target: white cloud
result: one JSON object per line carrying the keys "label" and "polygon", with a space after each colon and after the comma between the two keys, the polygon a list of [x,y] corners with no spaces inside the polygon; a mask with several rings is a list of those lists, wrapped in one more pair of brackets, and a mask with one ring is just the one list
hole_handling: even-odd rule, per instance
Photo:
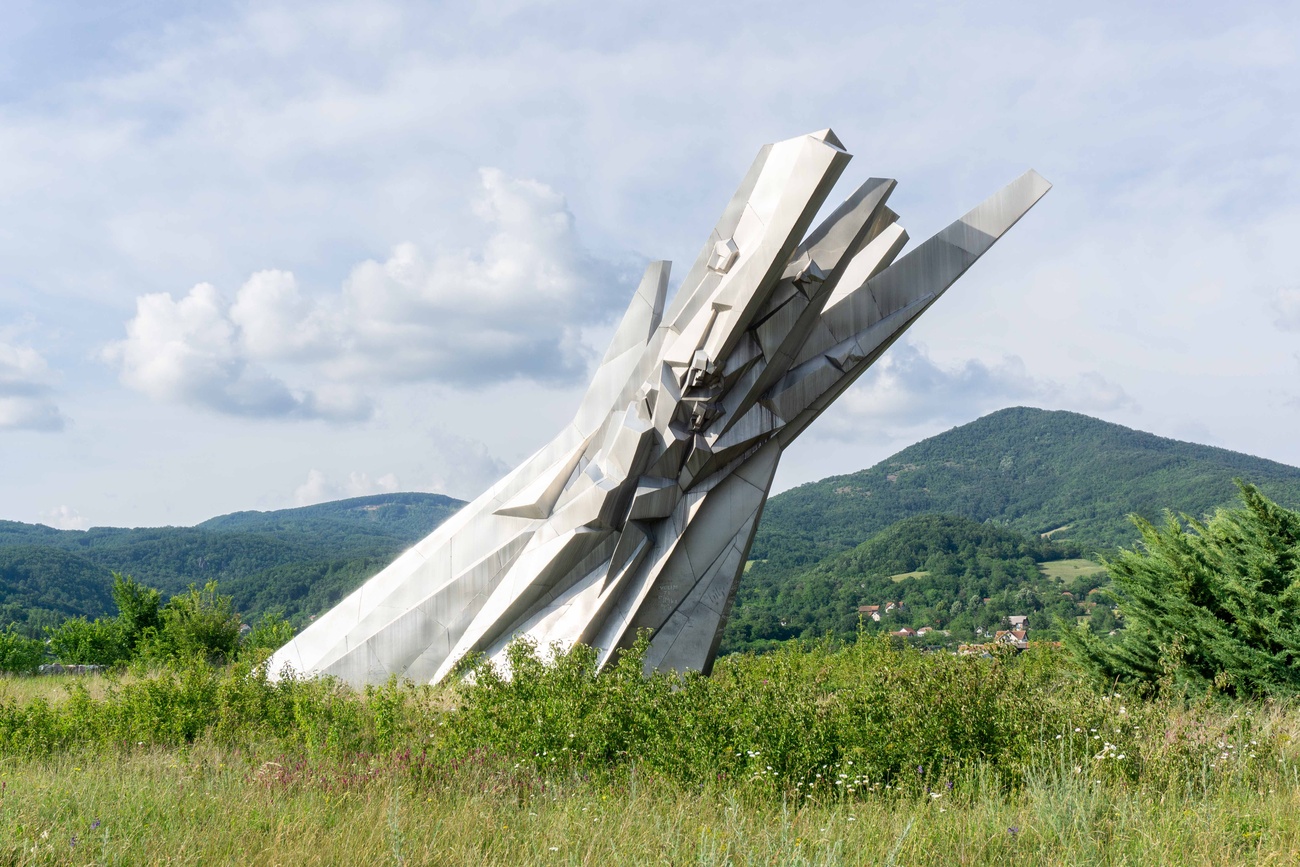
{"label": "white cloud", "polygon": [[0,342],[0,430],[60,431],[67,422],[52,397],[53,374],[42,356],[32,348]]}
{"label": "white cloud", "polygon": [[1077,375],[1074,380],[1058,390],[1055,397],[1065,404],[1065,408],[1088,412],[1105,412],[1123,409],[1137,410],[1138,406],[1136,401],[1117,383],[1111,381],[1096,371],[1089,371]]}
{"label": "white cloud", "polygon": [[41,523],[54,528],[64,530],[85,530],[89,528],[89,520],[85,518],[76,510],[66,505],[61,505],[41,513]]}
{"label": "white cloud", "polygon": [[344,376],[396,380],[428,379],[470,385],[521,378],[540,382],[571,383],[585,377],[589,359],[578,332],[583,325],[604,321],[625,305],[630,274],[615,264],[594,257],[581,246],[564,199],[543,183],[512,179],[492,168],[480,171],[482,193],[474,211],[494,229],[480,252],[458,251],[427,260],[413,244],[400,245],[385,263],[368,261],[355,268],[344,287],[343,307],[347,312],[349,349],[337,356],[337,371]]}
{"label": "white cloud", "polygon": [[1277,327],[1285,331],[1300,331],[1300,287],[1292,287],[1277,290],[1272,301],[1272,305],[1275,316],[1275,323]]}
{"label": "white cloud", "polygon": [[337,499],[355,497],[394,492],[400,490],[400,482],[395,474],[389,473],[372,480],[365,472],[352,471],[346,480],[335,483],[324,472],[311,468],[304,483],[295,489],[293,499],[296,506],[305,506]]}
{"label": "white cloud", "polygon": [[[118,368],[123,383],[158,400],[188,402],[233,415],[348,420],[368,417],[373,406],[361,393],[393,382],[431,380],[467,386],[520,378],[545,383],[574,383],[586,374],[589,352],[579,335],[581,327],[606,320],[625,300],[619,287],[629,281],[621,268],[589,254],[581,245],[563,198],[544,184],[509,178],[498,170],[481,170],[482,195],[473,209],[492,229],[480,252],[459,251],[426,258],[414,244],[399,244],[385,262],[367,261],[355,267],[339,293],[317,297],[304,295],[293,273],[273,269],[252,274],[228,305],[214,286],[200,283],[178,301],[166,292],[141,296],[124,340],[108,345],[102,356]],[[313,385],[291,388],[272,368],[290,368]]]}
{"label": "white cloud", "polygon": [[257,364],[241,346],[239,331],[217,289],[209,284],[199,284],[178,301],[165,292],[138,297],[136,315],[127,325],[127,338],[104,348],[103,358],[118,367],[122,383],[155,399],[191,403],[234,415],[256,417],[292,417],[349,420],[368,416],[371,408],[367,400],[351,393],[293,389]]}
{"label": "white cloud", "polygon": [[268,270],[254,273],[240,289],[228,312],[230,322],[239,329],[243,351],[251,358],[262,360],[312,360],[328,355],[341,336],[339,322],[321,307],[315,306],[303,296],[292,272]]}
{"label": "white cloud", "polygon": [[974,358],[952,367],[935,362],[923,348],[903,340],[894,346],[837,402],[838,412],[832,412],[813,429],[818,436],[858,439],[867,431],[878,438],[895,439],[918,427],[962,423],[999,408],[1024,403],[1096,412],[1133,406],[1133,402],[1123,388],[1094,371],[1084,372],[1065,383],[1033,376],[1019,357],[1007,356],[993,365]]}
{"label": "white cloud", "polygon": [[473,499],[510,471],[513,466],[493,456],[483,443],[444,431],[434,431],[435,447],[430,451],[435,467],[428,483],[431,490],[467,500]]}

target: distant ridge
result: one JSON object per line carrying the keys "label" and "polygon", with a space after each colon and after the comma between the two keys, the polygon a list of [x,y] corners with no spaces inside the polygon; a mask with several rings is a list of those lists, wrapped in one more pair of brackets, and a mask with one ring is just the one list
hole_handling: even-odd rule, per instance
{"label": "distant ridge", "polygon": [[1087,550],[1108,549],[1131,543],[1137,536],[1127,516],[1132,513],[1158,520],[1164,508],[1199,516],[1234,500],[1234,477],[1254,483],[1283,505],[1300,505],[1300,468],[1223,449],[1164,438],[1072,412],[1017,407],[1001,410],[913,445],[868,469],[803,485],[770,499],[750,557],[783,568],[808,565],[856,545],[899,520],[924,513],[946,513],[983,521],[999,521],[1025,532],[1072,540]]}
{"label": "distant ridge", "polygon": [[241,611],[253,616],[276,608],[299,624],[332,604],[460,508],[464,502],[436,493],[389,493],[274,511],[247,511],[218,516],[193,527],[125,528],[98,527],[85,531],[59,530],[40,525],[0,521],[0,628],[12,621],[32,633],[66,616],[112,613],[108,591],[112,571],[124,572],[171,595],[191,584],[216,580]]}
{"label": "distant ridge", "polygon": [[220,531],[282,532],[303,533],[324,525],[340,522],[368,527],[384,533],[414,542],[425,536],[436,523],[458,510],[465,502],[445,495],[413,492],[395,492],[384,494],[364,496],[275,511],[241,511],[215,517],[198,524],[196,528]]}

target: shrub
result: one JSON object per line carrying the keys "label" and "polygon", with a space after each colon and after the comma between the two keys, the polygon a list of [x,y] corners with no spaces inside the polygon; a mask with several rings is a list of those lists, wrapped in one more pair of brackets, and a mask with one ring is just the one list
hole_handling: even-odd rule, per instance
{"label": "shrub", "polygon": [[240,652],[252,651],[254,656],[265,655],[257,652],[273,652],[294,638],[294,630],[291,624],[277,612],[267,612],[257,622],[245,637]]}
{"label": "shrub", "polygon": [[83,616],[66,620],[56,628],[47,629],[51,651],[60,662],[66,664],[87,664],[111,666],[127,660],[130,656],[120,625],[116,620],[97,619],[89,622]]}
{"label": "shrub", "polygon": [[1239,483],[1242,507],[1220,510],[1204,524],[1184,515],[1180,519],[1169,514],[1162,528],[1137,517],[1132,518],[1143,536],[1141,545],[1108,562],[1125,628],[1116,642],[1106,642],[1076,630],[1066,630],[1066,641],[1079,659],[1101,679],[1155,686],[1162,683],[1186,691],[1214,691],[1240,696],[1280,695],[1300,693],[1300,514],[1276,505],[1251,485]]}
{"label": "shrub", "polygon": [[159,591],[136,582],[133,578],[113,572],[112,596],[119,612],[117,619],[121,629],[123,640],[129,651],[134,652],[138,645],[161,627],[161,595]]}
{"label": "shrub", "polygon": [[161,611],[161,628],[146,646],[144,656],[161,661],[200,658],[213,663],[220,663],[233,659],[239,641],[241,621],[233,606],[232,597],[218,594],[216,582],[208,582],[201,590],[191,583],[187,592],[173,597]]}
{"label": "shrub", "polygon": [[45,658],[45,645],[42,641],[25,637],[15,631],[12,625],[0,633],[0,672],[19,673],[34,673]]}
{"label": "shrub", "polygon": [[578,645],[543,662],[533,645],[519,641],[507,650],[510,676],[484,661],[475,668],[459,709],[445,719],[443,743],[462,753],[484,748],[547,773],[624,774],[634,768],[689,784],[727,780],[764,792],[851,794],[868,788],[915,791],[990,779],[1003,786],[1021,786],[1033,769],[1053,764],[1062,745],[1092,756],[1102,744],[1090,743],[1096,729],[1106,729],[1109,743],[1120,744],[1131,768],[1140,751],[1130,743],[1132,713],[1116,725],[1108,697],[1081,680],[1060,653],[1046,648],[987,659],[927,653],[866,635],[844,649],[792,643],[769,655],[723,657],[710,677],[656,673],[642,677],[641,643],[603,674],[596,674],[595,651]]}

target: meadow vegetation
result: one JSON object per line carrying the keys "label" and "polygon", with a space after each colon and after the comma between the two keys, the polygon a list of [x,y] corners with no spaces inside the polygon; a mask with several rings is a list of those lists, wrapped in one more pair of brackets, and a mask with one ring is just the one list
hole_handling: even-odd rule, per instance
{"label": "meadow vegetation", "polygon": [[360,854],[375,863],[989,863],[1004,856],[1022,863],[1290,863],[1300,850],[1300,709],[1286,699],[1226,700],[1220,696],[1102,687],[1050,646],[986,658],[928,654],[875,637],[845,645],[791,643],[773,654],[724,657],[711,676],[642,675],[638,648],[598,676],[592,651],[580,646],[562,654],[518,644],[511,649],[512,678],[481,662],[458,686],[429,687],[395,681],[358,691],[328,679],[272,679],[249,661],[219,667],[200,662],[91,678],[12,678],[0,682],[0,863],[193,862],[250,858],[256,862],[354,863]]}
{"label": "meadow vegetation", "polygon": [[[264,661],[293,631],[274,616],[245,631],[231,601],[210,584],[171,597],[120,575],[112,583],[115,618],[73,618],[47,631],[49,645],[11,630],[0,633],[0,669],[29,672],[48,653],[107,665],[104,675],[0,678],[0,863],[421,863],[988,864],[1297,863],[1300,859],[1300,516],[1242,484],[1240,505],[1202,521],[1170,515],[1162,526],[1138,520],[1143,542],[1108,559],[1108,593],[1126,625],[1111,636],[1058,620],[1064,643],[970,655],[925,651],[866,627],[721,658],[710,675],[643,672],[648,634],[601,672],[594,649],[511,645],[504,667],[470,659],[453,682],[435,687],[396,680],[358,690],[329,678],[274,677]],[[912,594],[954,584],[988,614],[983,589],[1023,573],[1024,581],[1096,583],[1092,574],[1044,575],[1057,544],[966,520],[922,517],[907,525],[926,532],[879,537],[839,557],[839,584],[829,569],[809,574],[846,591],[874,579]]]}

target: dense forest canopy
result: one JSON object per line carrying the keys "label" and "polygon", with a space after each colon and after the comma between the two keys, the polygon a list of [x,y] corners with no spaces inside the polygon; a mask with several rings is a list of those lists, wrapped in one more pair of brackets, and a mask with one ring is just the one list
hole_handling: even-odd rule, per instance
{"label": "dense forest canopy", "polygon": [[68,615],[96,618],[110,609],[112,572],[121,572],[162,591],[167,597],[183,593],[189,585],[217,581],[239,610],[253,619],[270,610],[284,614],[298,627],[329,607],[456,511],[464,502],[436,494],[400,493],[357,498],[280,511],[236,513],[215,518],[194,527],[96,528],[86,531],[61,531],[42,526],[0,521],[0,627],[12,623],[31,636]]}
{"label": "dense forest canopy", "polygon": [[[1284,505],[1300,505],[1300,468],[1212,447],[1171,440],[1074,413],[1020,407],[1002,410],[918,443],[865,470],[800,486],[770,499],[750,553],[751,565],[742,582],[722,647],[733,649],[759,647],[779,637],[829,631],[842,633],[857,613],[849,614],[848,593],[826,587],[805,591],[795,611],[792,607],[799,587],[812,587],[837,573],[834,558],[898,523],[921,514],[944,514],[1002,526],[1028,536],[1064,544],[1076,556],[1097,558],[1139,538],[1129,515],[1156,521],[1167,508],[1198,517],[1234,500],[1236,478],[1245,479]],[[1091,607],[1085,612],[1101,628],[1113,625],[1102,609]],[[1048,624],[1051,617],[1030,607],[1031,623]],[[1040,610],[1065,616],[1063,602]],[[949,610],[962,599],[943,596]],[[1039,592],[1026,586],[1026,596]]]}
{"label": "dense forest canopy", "polygon": [[[1057,617],[1071,622],[1090,616],[1099,602],[1093,591],[1107,582],[1102,566],[1078,558],[1078,549],[1069,543],[1057,543],[998,525],[955,516],[925,515],[901,520],[852,550],[829,558],[784,580],[771,580],[771,571],[743,582],[724,636],[724,651],[762,650],[789,638],[815,639],[828,635],[849,639],[862,627],[871,632],[927,627],[947,631],[953,642],[974,640],[1006,626],[1009,615],[1024,615],[1042,637],[1053,637]],[[1069,578],[1062,578],[1047,565],[1069,560]],[[863,615],[864,606],[878,607],[879,622]],[[1114,626],[1112,620],[1097,625]]]}

